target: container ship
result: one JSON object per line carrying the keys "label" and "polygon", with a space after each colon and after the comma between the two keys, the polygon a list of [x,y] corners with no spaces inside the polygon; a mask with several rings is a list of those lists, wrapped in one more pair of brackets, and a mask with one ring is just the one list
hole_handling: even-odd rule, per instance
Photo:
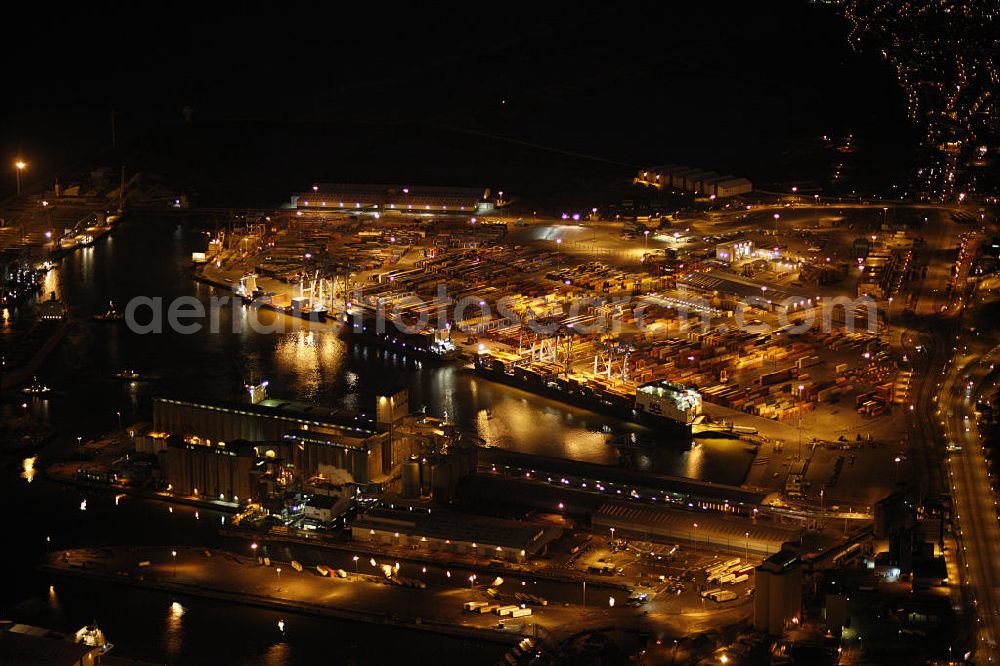
{"label": "container ship", "polygon": [[523,359],[513,354],[481,353],[474,360],[474,371],[480,376],[589,410],[648,426],[658,430],[690,437],[691,427],[700,416],[702,408],[701,396],[697,391],[664,381],[657,381],[636,386],[595,381],[591,376],[565,372],[563,368],[554,364],[526,364]]}
{"label": "container ship", "polygon": [[275,292],[266,292],[258,288],[256,280],[256,275],[251,273],[243,276],[238,283],[233,284],[233,290],[245,303],[266,309],[301,318],[308,321],[323,322],[327,320],[328,314],[328,307],[322,303],[322,292],[314,300],[311,295],[307,297],[304,292],[308,291],[312,292],[312,288],[307,289],[300,283],[300,296],[290,297],[286,294],[279,294]]}
{"label": "container ship", "polygon": [[370,343],[426,361],[442,363],[458,359],[459,351],[452,342],[449,330],[426,327],[422,330],[411,332],[401,332],[393,321],[386,321],[380,333],[375,312],[370,308],[351,305],[346,313],[342,313],[337,319],[343,324],[344,339]]}

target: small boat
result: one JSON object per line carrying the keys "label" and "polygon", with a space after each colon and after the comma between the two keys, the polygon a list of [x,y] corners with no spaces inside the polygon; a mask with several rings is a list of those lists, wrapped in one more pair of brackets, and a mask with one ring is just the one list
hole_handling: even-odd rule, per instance
{"label": "small boat", "polygon": [[98,649],[101,655],[105,655],[112,650],[113,646],[106,638],[95,622],[94,624],[85,626],[76,631],[72,639],[75,643]]}
{"label": "small boat", "polygon": [[68,317],[68,308],[56,296],[55,292],[51,291],[49,299],[39,304],[37,312],[38,318],[41,321],[51,322],[56,321],[65,321]]}
{"label": "small boat", "polygon": [[153,375],[148,375],[140,373],[132,369],[126,369],[115,374],[115,377],[124,381],[137,382],[143,382],[154,381],[160,377]]}
{"label": "small boat", "polygon": [[30,395],[43,395],[48,393],[52,390],[47,386],[41,384],[37,377],[34,377],[31,385],[22,389],[22,393]]}
{"label": "small boat", "polygon": [[124,318],[123,314],[116,310],[113,302],[109,302],[109,307],[107,311],[103,313],[93,315],[93,320],[101,322],[110,322],[119,321]]}

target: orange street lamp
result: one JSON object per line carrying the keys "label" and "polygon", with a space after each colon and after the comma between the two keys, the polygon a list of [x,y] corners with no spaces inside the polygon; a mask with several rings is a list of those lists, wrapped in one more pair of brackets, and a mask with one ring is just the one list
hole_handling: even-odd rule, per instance
{"label": "orange street lamp", "polygon": [[20,197],[21,191],[21,173],[27,165],[23,160],[17,159],[14,164],[16,171],[16,195]]}

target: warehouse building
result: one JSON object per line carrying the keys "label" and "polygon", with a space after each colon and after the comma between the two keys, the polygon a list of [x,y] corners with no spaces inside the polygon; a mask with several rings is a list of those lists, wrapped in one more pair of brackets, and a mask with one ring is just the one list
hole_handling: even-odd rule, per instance
{"label": "warehouse building", "polygon": [[715,172],[692,167],[675,165],[663,165],[639,169],[634,179],[634,183],[659,188],[672,188],[686,191],[707,197],[722,198],[730,197],[751,192],[753,188],[752,182],[745,178],[719,174]]}
{"label": "warehouse building", "polygon": [[704,272],[688,273],[677,277],[677,284],[690,290],[711,297],[720,297],[761,309],[772,311],[798,312],[818,305],[813,296],[791,288],[718,270]]}
{"label": "warehouse building", "polygon": [[292,207],[299,210],[329,210],[333,212],[361,212],[390,214],[394,213],[409,214],[481,214],[491,211],[496,204],[489,188],[434,186],[365,184],[322,183],[314,185],[310,191],[294,194],[291,199]]}
{"label": "warehouse building", "polygon": [[720,181],[716,181],[712,186],[712,191],[706,191],[707,196],[714,196],[718,198],[725,198],[739,195],[749,193],[754,189],[751,181],[745,178],[730,178]]}
{"label": "warehouse building", "polygon": [[785,542],[800,540],[803,530],[758,522],[728,518],[717,515],[628,502],[612,501],[602,505],[592,517],[592,525],[595,530],[607,532],[614,528],[616,536],[636,538],[663,543],[682,543],[739,553],[771,554],[779,551]]}
{"label": "warehouse building", "polygon": [[544,554],[549,543],[562,535],[562,529],[555,526],[543,526],[517,521],[451,512],[422,503],[393,504],[380,506],[367,512],[351,525],[352,540],[377,543],[425,552],[445,552],[521,563],[534,556]]}

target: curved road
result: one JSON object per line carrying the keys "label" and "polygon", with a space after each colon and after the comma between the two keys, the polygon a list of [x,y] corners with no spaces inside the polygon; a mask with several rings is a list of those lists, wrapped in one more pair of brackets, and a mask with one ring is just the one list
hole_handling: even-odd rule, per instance
{"label": "curved road", "polygon": [[996,386],[998,372],[996,364],[1000,362],[1000,346],[984,352],[971,352],[965,349],[966,337],[963,333],[955,341],[958,352],[946,366],[937,396],[938,406],[936,415],[940,420],[950,453],[947,469],[955,514],[955,525],[961,550],[958,554],[964,582],[977,614],[978,652],[988,662],[994,662],[1000,635],[1000,526],[997,515],[997,503],[974,411],[975,404],[981,395]]}

